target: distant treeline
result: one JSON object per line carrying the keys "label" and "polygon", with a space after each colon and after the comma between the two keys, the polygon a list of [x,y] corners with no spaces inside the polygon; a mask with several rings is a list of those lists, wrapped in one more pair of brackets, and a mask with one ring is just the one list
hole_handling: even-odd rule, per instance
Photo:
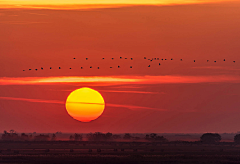
{"label": "distant treeline", "polygon": [[[96,133],[88,133],[84,139],[82,134],[75,133],[75,134],[69,136],[69,141],[80,141],[84,140],[93,141],[117,141],[121,140],[138,141],[143,140],[151,142],[168,142],[168,141],[164,136],[160,136],[155,133],[147,134],[143,138],[137,137],[132,136],[130,133],[125,133],[123,136],[115,134],[109,133],[94,132]],[[10,132],[5,131],[2,135],[1,139],[7,141],[56,141],[57,139],[56,133],[57,134],[62,134],[58,132],[50,135],[42,134],[36,135],[36,133],[28,135],[24,133],[18,134],[13,130],[10,130]],[[199,142],[209,144],[216,143],[220,142],[222,138],[221,137],[218,133],[204,133],[200,138]],[[236,134],[234,138],[234,142],[238,144],[240,144],[240,134]]]}

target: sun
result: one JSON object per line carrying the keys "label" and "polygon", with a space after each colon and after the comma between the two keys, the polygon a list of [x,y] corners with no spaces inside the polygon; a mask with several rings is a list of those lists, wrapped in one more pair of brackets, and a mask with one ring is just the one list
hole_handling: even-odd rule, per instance
{"label": "sun", "polygon": [[105,103],[103,98],[101,94],[97,91],[93,89],[86,87],[85,87],[72,91],[67,98],[66,103],[66,109],[69,115],[75,119],[82,122],[89,122],[98,118],[103,112],[105,107]]}

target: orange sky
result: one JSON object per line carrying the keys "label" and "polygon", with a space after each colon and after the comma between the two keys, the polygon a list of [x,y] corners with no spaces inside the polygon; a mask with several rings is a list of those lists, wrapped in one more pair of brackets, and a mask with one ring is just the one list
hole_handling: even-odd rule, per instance
{"label": "orange sky", "polygon": [[[128,132],[160,132],[164,133],[181,132],[234,132],[239,131],[240,81],[239,73],[240,69],[239,41],[240,35],[240,4],[234,3],[214,3],[210,4],[163,6],[132,6],[115,8],[83,10],[51,10],[29,9],[0,9],[0,113],[0,125],[0,131],[13,129],[19,132],[54,132],[58,131],[67,132],[96,132],[94,131],[121,133]],[[73,119],[67,114],[64,104],[70,92],[81,87],[89,87],[99,91],[104,98],[106,106],[102,116],[88,124],[79,122]],[[150,58],[165,58],[169,60],[144,60],[144,57]]]}

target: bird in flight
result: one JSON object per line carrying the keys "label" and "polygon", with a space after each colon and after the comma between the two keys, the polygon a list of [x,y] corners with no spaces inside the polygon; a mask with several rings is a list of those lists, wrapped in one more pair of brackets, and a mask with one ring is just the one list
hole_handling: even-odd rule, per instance
{"label": "bird in flight", "polygon": [[61,67],[58,68],[61,69]]}
{"label": "bird in flight", "polygon": [[75,59],[77,58],[72,58]]}
{"label": "bird in flight", "polygon": [[159,65],[161,65],[160,62]]}
{"label": "bird in flight", "polygon": [[147,66],[150,67],[150,66],[151,65]]}
{"label": "bird in flight", "polygon": [[49,68],[52,69],[52,67]]}
{"label": "bird in flight", "polygon": [[194,61],[195,63],[195,60]]}
{"label": "bird in flight", "polygon": [[41,67],[41,70],[43,70],[43,67]]}
{"label": "bird in flight", "polygon": [[88,60],[88,58],[85,59]]}

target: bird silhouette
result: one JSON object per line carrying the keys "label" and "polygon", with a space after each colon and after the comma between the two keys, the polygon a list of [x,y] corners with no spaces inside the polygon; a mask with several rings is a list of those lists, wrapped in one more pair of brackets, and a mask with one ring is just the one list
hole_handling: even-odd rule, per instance
{"label": "bird silhouette", "polygon": [[25,71],[24,69],[23,71]]}
{"label": "bird silhouette", "polygon": [[80,68],[83,69],[83,67]]}
{"label": "bird silhouette", "polygon": [[159,60],[159,58],[156,59]]}
{"label": "bird silhouette", "polygon": [[170,59],[173,60],[173,58]]}
{"label": "bird silhouette", "polygon": [[159,65],[161,65],[160,62]]}
{"label": "bird silhouette", "polygon": [[88,60],[88,58],[85,59]]}
{"label": "bird silhouette", "polygon": [[37,71],[39,69],[34,69]]}
{"label": "bird silhouette", "polygon": [[206,61],[209,62],[209,60]]}
{"label": "bird silhouette", "polygon": [[150,61],[152,61],[151,59]]}
{"label": "bird silhouette", "polygon": [[195,63],[195,60],[194,61]]}
{"label": "bird silhouette", "polygon": [[146,59],[146,57],[143,58]]}
{"label": "bird silhouette", "polygon": [[111,66],[110,68],[112,68]]}
{"label": "bird silhouette", "polygon": [[112,60],[114,59],[113,57]]}
{"label": "bird silhouette", "polygon": [[102,59],[104,59],[103,57]]}
{"label": "bird silhouette", "polygon": [[126,57],[125,59],[127,59]]}
{"label": "bird silhouette", "polygon": [[29,70],[31,70],[30,68]]}
{"label": "bird silhouette", "polygon": [[58,68],[61,69],[61,67]]}
{"label": "bird silhouette", "polygon": [[122,57],[119,58],[122,59]]}
{"label": "bird silhouette", "polygon": [[133,58],[130,59],[133,60]]}
{"label": "bird silhouette", "polygon": [[98,69],[100,68],[98,67],[97,67]]}
{"label": "bird silhouette", "polygon": [[225,60],[226,59],[222,60],[225,61]]}
{"label": "bird silhouette", "polygon": [[182,59],[179,60],[182,61]]}
{"label": "bird silhouette", "polygon": [[234,61],[233,61],[234,63],[236,62]]}
{"label": "bird silhouette", "polygon": [[156,58],[153,59],[156,60]]}
{"label": "bird silhouette", "polygon": [[92,68],[92,66],[89,67]]}
{"label": "bird silhouette", "polygon": [[49,68],[52,69],[52,67]]}
{"label": "bird silhouette", "polygon": [[166,58],[165,60],[167,60]]}
{"label": "bird silhouette", "polygon": [[43,70],[43,67],[41,67],[41,70]]}
{"label": "bird silhouette", "polygon": [[117,67],[120,68],[120,66]]}
{"label": "bird silhouette", "polygon": [[163,60],[165,59],[160,59]]}
{"label": "bird silhouette", "polygon": [[71,69],[73,68],[68,68]]}
{"label": "bird silhouette", "polygon": [[150,67],[150,66],[151,65],[147,66]]}
{"label": "bird silhouette", "polygon": [[77,58],[72,58],[75,59]]}
{"label": "bird silhouette", "polygon": [[214,61],[215,63],[217,62],[215,61]]}

